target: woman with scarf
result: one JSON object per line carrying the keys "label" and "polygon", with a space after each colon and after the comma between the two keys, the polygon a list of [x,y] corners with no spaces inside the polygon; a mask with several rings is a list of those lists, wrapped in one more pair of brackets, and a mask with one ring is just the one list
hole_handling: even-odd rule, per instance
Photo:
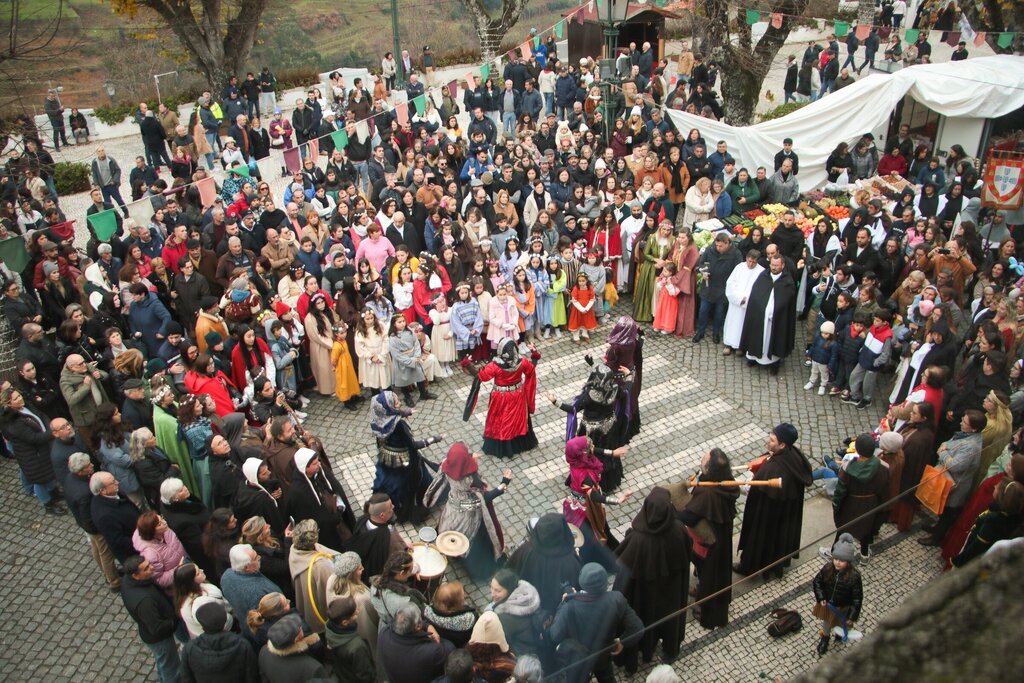
{"label": "woman with scarf", "polygon": [[[699,602],[729,586],[732,582],[732,553],[733,521],[736,515],[736,502],[740,493],[737,487],[696,487],[692,490],[690,499],[679,514],[679,519],[691,529],[703,521],[709,524],[714,533],[715,542],[709,546],[698,543],[694,545],[692,558],[698,583],[695,591],[691,591]],[[728,622],[728,611],[732,596],[731,589],[700,605],[699,620],[704,628],[710,629],[727,626]],[[734,479],[728,458],[720,448],[712,448],[702,459],[698,481],[716,482]]]}
{"label": "woman with scarf", "polygon": [[669,180],[666,184],[666,188],[669,199],[675,207],[677,216],[682,207],[690,182],[689,170],[678,146],[672,146],[669,151],[667,160],[661,166],[667,171]]}
{"label": "woman with scarf", "polygon": [[286,507],[290,516],[299,524],[306,520],[313,520],[318,524],[321,541],[330,548],[340,551],[347,539],[351,537],[356,521],[344,489],[322,457],[310,448],[299,448],[294,455],[295,475],[286,497]]}
{"label": "woman with scarf", "polygon": [[638,649],[644,663],[652,661],[659,639],[662,644],[663,661],[673,661],[678,654],[685,635],[686,613],[678,613],[688,602],[690,552],[692,543],[683,523],[678,519],[668,489],[657,486],[651,490],[622,541],[615,550],[621,570],[617,573],[614,588],[622,593],[647,628],[638,645],[625,650],[622,658],[627,673],[636,673]]}
{"label": "woman with scarf", "polygon": [[495,358],[479,370],[464,357],[462,367],[475,376],[463,416],[465,421],[472,411],[479,393],[479,383],[494,380],[494,387],[489,399],[482,450],[488,454],[506,459],[537,446],[537,439],[532,426],[532,415],[535,411],[536,387],[536,372],[534,363],[540,359],[540,355],[531,344],[531,359],[522,358],[515,341],[506,337],[499,340]]}
{"label": "woman with scarf", "polygon": [[395,393],[391,391],[383,391],[371,401],[370,427],[377,444],[376,474],[372,487],[372,493],[384,493],[389,495],[395,507],[398,523],[409,521],[419,524],[426,516],[428,511],[422,505],[423,496],[431,479],[430,467],[420,454],[420,450],[443,440],[444,435],[435,435],[421,441],[415,438],[406,418],[412,415],[412,411],[404,407]]}
{"label": "woman with scarf", "polygon": [[613,572],[616,562],[612,553],[618,546],[618,540],[612,535],[606,516],[605,505],[621,505],[632,496],[632,490],[627,490],[615,498],[609,498],[603,492],[600,485],[603,468],[601,461],[597,456],[614,456],[622,450],[610,451],[594,448],[593,443],[588,437],[576,437],[566,442],[565,457],[569,467],[569,475],[566,480],[568,491],[563,503],[563,513],[567,522],[579,528],[584,535],[584,543],[580,551],[580,557],[583,563],[596,562]]}
{"label": "woman with scarf", "polygon": [[460,441],[453,444],[425,494],[424,504],[431,509],[447,496],[446,503],[440,514],[437,529],[438,533],[453,530],[464,534],[470,541],[469,551],[463,558],[464,565],[474,580],[479,582],[485,580],[494,573],[498,561],[506,551],[502,527],[493,505],[494,499],[505,492],[512,479],[512,472],[509,468],[502,469],[502,481],[493,489],[479,475],[478,464],[479,453],[471,455],[466,445]]}
{"label": "woman with scarf", "polygon": [[198,488],[194,491],[203,501],[206,506],[212,509],[212,484],[210,474],[208,443],[215,432],[212,421],[205,415],[203,396],[190,395],[183,397],[179,405],[177,417],[178,426],[177,437],[187,445]]}
{"label": "woman with scarf", "polygon": [[913,494],[921,480],[926,465],[934,464],[936,460],[935,447],[935,410],[930,402],[922,402],[912,404],[910,417],[897,431],[903,438],[904,463],[900,481],[900,491],[902,498],[894,504],[888,520],[894,523],[899,531],[905,531],[911,527],[918,504]]}
{"label": "woman with scarf", "polygon": [[630,316],[620,316],[608,337],[609,346],[605,356],[605,364],[617,372],[621,372],[621,368],[625,368],[631,379],[631,384],[628,389],[630,399],[629,422],[626,434],[626,443],[640,430],[639,396],[642,388],[643,368],[643,353],[644,335],[638,324]]}

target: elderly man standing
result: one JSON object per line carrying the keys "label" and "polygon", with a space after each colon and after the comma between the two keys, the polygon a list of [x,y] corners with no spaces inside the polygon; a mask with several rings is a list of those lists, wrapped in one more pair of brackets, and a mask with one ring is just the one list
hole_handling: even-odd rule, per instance
{"label": "elderly man standing", "polygon": [[70,454],[65,466],[70,472],[63,482],[65,499],[79,527],[87,534],[93,559],[100,568],[111,591],[118,592],[120,588],[120,578],[114,557],[104,537],[100,532],[92,518],[91,506],[93,495],[89,487],[89,481],[94,473],[94,466],[89,456],[83,452]]}
{"label": "elderly man standing", "polygon": [[107,472],[96,472],[89,478],[89,489],[93,496],[90,502],[90,511],[93,523],[98,531],[103,537],[112,554],[122,563],[136,553],[132,540],[140,510],[126,496],[119,494],[119,486],[115,477]]}
{"label": "elderly man standing", "polygon": [[406,683],[429,683],[443,675],[445,659],[455,648],[452,643],[440,637],[432,625],[425,625],[419,606],[412,604],[405,604],[397,610],[391,622],[379,635],[377,661],[381,663],[388,680]]}
{"label": "elderly man standing", "polygon": [[125,574],[121,584],[121,596],[127,611],[136,622],[140,638],[153,654],[160,683],[177,683],[180,679],[181,664],[174,636],[177,618],[174,607],[164,591],[155,581],[155,572],[149,561],[138,555],[134,555],[124,563]]}
{"label": "elderly man standing", "polygon": [[107,379],[107,372],[95,368],[95,363],[87,364],[83,356],[71,353],[66,360],[60,375],[60,388],[71,413],[73,424],[86,443],[91,442],[92,431],[98,406],[109,401],[103,382]]}
{"label": "elderly man standing", "polygon": [[69,473],[69,467],[68,462],[71,455],[77,453],[89,454],[91,452],[80,436],[76,432],[69,420],[63,417],[56,417],[50,421],[49,427],[53,438],[50,449],[50,458],[58,482],[63,484]]}
{"label": "elderly man standing", "polygon": [[704,287],[701,292],[701,302],[698,314],[697,330],[692,340],[696,344],[704,339],[709,320],[713,316],[712,338],[715,344],[720,343],[729,302],[726,296],[727,283],[734,270],[740,263],[742,258],[737,248],[733,246],[727,234],[720,231],[715,237],[714,248],[705,250],[698,264],[698,270],[706,273]]}
{"label": "elderly man standing", "polygon": [[733,568],[738,574],[749,575],[764,568],[783,557],[788,557],[765,575],[779,577],[790,562],[788,555],[799,549],[802,524],[804,491],[812,482],[812,470],[806,458],[794,444],[798,438],[797,429],[790,423],[781,423],[769,433],[767,441],[767,457],[754,476],[755,482],[782,477],[782,488],[754,486],[749,491],[739,539],[740,561]]}
{"label": "elderly man standing", "polygon": [[250,610],[256,609],[260,601],[265,595],[282,591],[275,583],[260,573],[260,557],[250,544],[236,544],[229,552],[231,567],[225,571],[220,580],[223,595],[231,605],[236,615],[248,614]]}

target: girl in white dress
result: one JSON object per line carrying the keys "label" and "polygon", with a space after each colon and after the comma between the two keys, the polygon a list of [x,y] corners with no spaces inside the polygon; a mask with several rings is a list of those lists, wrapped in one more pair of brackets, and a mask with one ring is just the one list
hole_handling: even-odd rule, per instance
{"label": "girl in white dress", "polygon": [[429,313],[432,324],[430,339],[434,355],[441,365],[443,376],[451,376],[450,364],[457,359],[454,335],[450,322],[451,314],[443,294],[434,300],[434,307]]}
{"label": "girl in white dress", "polygon": [[387,389],[391,384],[391,361],[387,334],[371,308],[364,308],[360,318],[357,322],[354,340],[356,352],[359,362],[358,372],[360,386],[378,390]]}

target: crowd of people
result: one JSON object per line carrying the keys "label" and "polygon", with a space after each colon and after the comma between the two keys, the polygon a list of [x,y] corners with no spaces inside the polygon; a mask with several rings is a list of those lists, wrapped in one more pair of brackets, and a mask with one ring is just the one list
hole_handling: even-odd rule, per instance
{"label": "crowd of people", "polygon": [[[614,681],[616,665],[633,674],[659,651],[669,664],[680,654],[691,596],[703,628],[726,627],[734,574],[779,577],[800,548],[805,489],[822,479],[833,498],[837,540],[814,586],[821,655],[858,620],[865,592],[854,564],[868,559],[883,522],[907,531],[918,513],[914,493],[929,465],[941,467],[953,490],[921,544],[939,546],[950,566],[962,566],[999,541],[1021,536],[1024,515],[1023,273],[1018,262],[1021,226],[979,206],[979,164],[956,145],[942,161],[903,124],[878,148],[868,134],[852,148],[840,143],[827,163],[831,181],[898,172],[913,185],[897,197],[854,195],[849,220],[822,213],[807,236],[801,229],[798,141],[790,140],[758,169],[738,168],[725,143],[675,129],[662,110],[682,99],[696,113],[716,117],[715,67],[696,54],[671,95],[650,44],[633,45],[616,61],[624,85],[603,102],[594,60],[565,64],[552,37],[507,65],[501,79],[471,82],[460,100],[446,88],[401,122],[389,103],[397,68],[389,54],[370,85],[332,73],[326,99],[316,86],[287,119],[277,107],[270,70],[229,81],[217,101],[206,92],[186,125],[164,107],[138,116],[144,151],[129,174],[133,199],[150,199],[153,218],[140,225],[120,197],[121,168],[101,147],[92,164],[91,215],[111,210],[119,228],[105,239],[90,224],[84,250],[52,184],[52,158],[37,135],[0,175],[0,223],[6,236],[23,234],[30,261],[20,273],[0,263],[4,315],[17,336],[17,377],[0,392],[0,431],[27,493],[51,516],[72,513],[110,590],[119,593],[163,681],[301,681],[532,681],[563,668],[571,681]],[[776,374],[796,348],[802,319],[808,391],[885,415],[826,455],[801,452],[798,427],[782,422],[769,433],[764,457],[738,468],[718,447],[705,454],[695,479],[664,471],[620,541],[611,533],[605,508],[627,502],[634,492],[612,493],[628,474],[628,441],[642,430],[639,410],[644,332],[721,345],[721,353]],[[541,351],[564,333],[598,357],[580,395],[568,403],[544,396],[567,413],[564,510],[531,520],[526,541],[512,552],[502,530],[499,497],[515,483],[515,455],[537,447],[532,424]],[[429,455],[447,436],[414,434],[410,409],[460,369],[474,377],[467,416],[482,382],[493,381],[482,450],[506,466],[496,486],[481,478],[478,455],[456,441],[442,458]],[[377,447],[376,475],[365,505],[358,511],[304,411],[313,395],[334,396],[355,420],[366,420]],[[477,610],[458,581],[429,584],[396,524],[423,522],[433,510],[438,528],[469,540],[462,560],[474,581],[489,583],[491,602]],[[701,245],[699,224],[779,203],[779,226],[736,236],[723,229]],[[259,160],[297,146],[300,162],[280,197],[260,175]],[[751,469],[735,565],[731,539],[741,490],[724,483]],[[402,54],[408,100],[425,93],[414,63]],[[603,354],[589,333],[616,317]],[[215,181],[216,199],[206,204],[196,182]],[[620,296],[632,298],[632,317],[613,315]],[[672,671],[658,666],[648,681],[679,681]]]}

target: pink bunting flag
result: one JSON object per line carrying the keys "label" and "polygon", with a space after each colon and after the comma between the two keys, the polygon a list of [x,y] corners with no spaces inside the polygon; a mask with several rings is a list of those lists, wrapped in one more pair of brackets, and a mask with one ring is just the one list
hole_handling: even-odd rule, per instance
{"label": "pink bunting flag", "polygon": [[771,18],[771,26],[776,29],[781,29],[783,21],[783,15],[780,13],[772,13]]}
{"label": "pink bunting flag", "polygon": [[458,91],[458,79],[453,79],[448,83],[448,87],[450,95],[453,99],[457,99]]}
{"label": "pink bunting flag", "polygon": [[987,36],[987,32],[978,32],[974,39],[974,46],[979,47],[985,44]]}
{"label": "pink bunting flag", "polygon": [[202,206],[204,210],[209,207],[214,203],[216,196],[216,184],[212,175],[197,181],[196,185],[200,195]]}
{"label": "pink bunting flag", "polygon": [[506,53],[506,58],[507,58],[509,62],[513,62],[517,58],[516,55],[517,50],[513,48]]}
{"label": "pink bunting flag", "polygon": [[409,119],[408,102],[400,102],[395,105],[395,111],[397,120],[400,125],[408,123]]}
{"label": "pink bunting flag", "polygon": [[529,42],[524,42],[520,47],[520,52],[523,60],[529,60],[532,52]]}
{"label": "pink bunting flag", "polygon": [[284,160],[286,168],[290,174],[300,171],[302,167],[299,149],[297,146],[289,149],[284,149]]}
{"label": "pink bunting flag", "polygon": [[863,41],[870,35],[870,31],[871,29],[870,25],[859,24],[856,29],[855,34],[858,40]]}
{"label": "pink bunting flag", "polygon": [[467,84],[467,89],[472,90],[475,86],[475,76],[478,75],[473,72],[467,72],[465,77]]}

